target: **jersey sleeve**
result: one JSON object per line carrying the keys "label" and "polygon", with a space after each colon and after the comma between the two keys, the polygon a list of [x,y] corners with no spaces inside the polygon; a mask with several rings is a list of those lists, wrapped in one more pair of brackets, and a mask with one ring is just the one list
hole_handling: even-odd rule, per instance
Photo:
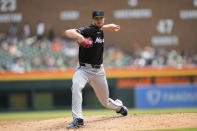
{"label": "jersey sleeve", "polygon": [[81,28],[77,28],[76,30],[85,37],[89,37],[90,36],[90,32],[91,32],[90,28],[86,27],[79,27]]}

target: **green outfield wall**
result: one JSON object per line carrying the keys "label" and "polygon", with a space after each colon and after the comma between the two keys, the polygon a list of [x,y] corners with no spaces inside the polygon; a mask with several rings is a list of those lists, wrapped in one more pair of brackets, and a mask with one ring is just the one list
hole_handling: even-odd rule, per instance
{"label": "green outfield wall", "polygon": [[[49,79],[51,80],[44,79],[42,80],[38,79],[14,80],[14,78],[11,80],[7,79],[5,80],[1,79],[0,84],[0,111],[13,111],[32,110],[55,109],[71,109],[71,102],[72,94],[71,92],[72,82],[71,78],[67,79]],[[135,89],[140,85],[148,85],[146,86],[155,85],[195,85],[197,82],[197,78],[195,74],[189,75],[178,75],[174,76],[172,73],[167,76],[166,75],[162,76],[145,76],[141,77],[137,76],[134,77],[108,78],[108,82],[110,94],[111,99],[119,99],[123,101],[125,105],[131,108],[136,107],[135,93]],[[99,102],[93,90],[88,83],[83,90],[83,108],[103,108]]]}
{"label": "green outfield wall", "polygon": [[[72,96],[71,91],[72,81],[70,80],[35,80],[33,81],[10,81],[0,82],[0,111],[6,111],[25,110],[29,110],[50,109],[60,109],[71,108],[71,98]],[[133,88],[127,88],[125,89],[117,88],[117,80],[115,79],[108,79],[108,83],[110,92],[110,97],[114,99],[118,98],[119,99],[123,100],[129,107],[134,107],[133,92]],[[97,98],[93,90],[89,84],[87,84],[85,88],[83,90],[83,104],[84,108],[102,108],[102,107]]]}

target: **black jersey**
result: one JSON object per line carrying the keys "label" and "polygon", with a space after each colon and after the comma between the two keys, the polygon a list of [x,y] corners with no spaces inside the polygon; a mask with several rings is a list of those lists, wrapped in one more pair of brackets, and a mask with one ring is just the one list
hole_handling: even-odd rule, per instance
{"label": "black jersey", "polygon": [[79,62],[91,64],[99,65],[103,63],[103,58],[104,42],[104,34],[102,30],[101,30],[96,26],[92,24],[90,26],[78,28],[77,31],[81,34],[86,38],[91,38],[93,42],[93,44],[90,48],[86,48],[82,46],[79,47]]}

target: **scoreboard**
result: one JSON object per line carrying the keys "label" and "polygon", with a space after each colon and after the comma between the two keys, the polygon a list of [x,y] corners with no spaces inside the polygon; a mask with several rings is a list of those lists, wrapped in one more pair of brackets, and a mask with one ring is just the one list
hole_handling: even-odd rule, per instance
{"label": "scoreboard", "polygon": [[0,32],[7,33],[11,24],[13,23],[17,23],[19,27],[19,32],[22,36],[23,30],[23,24],[30,23],[32,35],[35,35],[37,22],[41,21],[45,23],[45,33],[47,34],[49,28],[53,28],[56,35],[62,35],[62,33],[65,29],[74,28],[91,24],[91,11],[98,9],[104,10],[106,19],[106,23],[115,23],[121,25],[121,30],[118,32],[105,32],[105,41],[106,43],[114,44],[126,51],[130,52],[135,44],[139,44],[143,47],[148,45],[157,48],[177,49],[178,51],[184,50],[191,53],[197,53],[197,0],[0,0]]}

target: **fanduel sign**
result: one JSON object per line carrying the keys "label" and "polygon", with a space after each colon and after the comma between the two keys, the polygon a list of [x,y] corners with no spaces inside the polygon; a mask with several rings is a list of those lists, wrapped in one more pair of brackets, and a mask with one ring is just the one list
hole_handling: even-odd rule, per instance
{"label": "fanduel sign", "polygon": [[178,107],[197,107],[197,85],[188,85],[180,86],[176,85],[171,86],[167,85],[169,86],[149,86],[147,87],[143,86],[139,88],[135,88],[135,92],[136,94],[135,96],[136,108],[159,108]]}

